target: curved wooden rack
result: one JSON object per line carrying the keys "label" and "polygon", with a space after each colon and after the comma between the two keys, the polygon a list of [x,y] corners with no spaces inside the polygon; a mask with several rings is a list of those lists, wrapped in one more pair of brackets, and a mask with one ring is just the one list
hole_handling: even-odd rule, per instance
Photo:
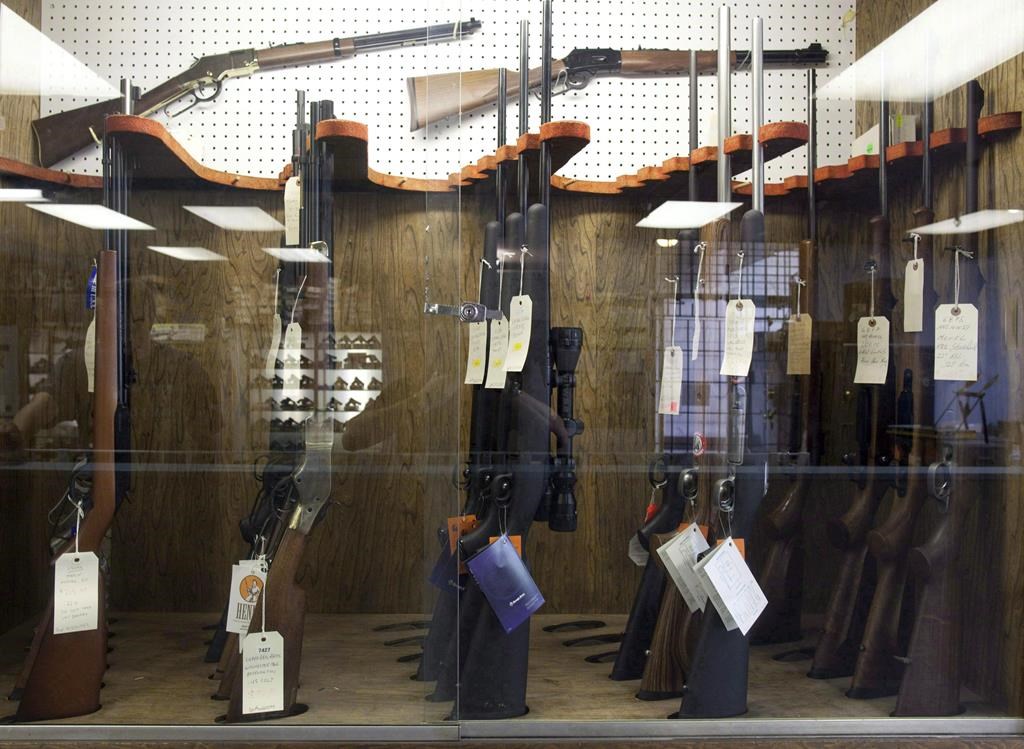
{"label": "curved wooden rack", "polygon": [[56,170],[48,169],[5,157],[0,157],[0,175],[52,185],[77,188],[102,189],[102,178],[98,176],[78,174]]}
{"label": "curved wooden rack", "polygon": [[515,145],[501,146],[495,154],[485,156],[473,164],[465,166],[458,172],[449,176],[448,186],[452,189],[476,189],[493,186],[498,164],[514,163],[522,155],[526,157],[530,175],[537,174],[541,144],[549,144],[551,156],[552,185],[557,186],[554,175],[590,142],[590,127],[584,122],[567,120],[550,122],[542,125],[539,133],[527,133],[520,136]]}
{"label": "curved wooden rack", "polygon": [[133,177],[139,180],[166,183],[170,186],[179,187],[183,184],[200,182],[207,185],[253,190],[280,190],[281,185],[278,179],[248,176],[215,170],[199,163],[171,136],[162,124],[149,118],[129,115],[110,115],[106,120],[106,134],[115,136],[125,150],[138,156]]}

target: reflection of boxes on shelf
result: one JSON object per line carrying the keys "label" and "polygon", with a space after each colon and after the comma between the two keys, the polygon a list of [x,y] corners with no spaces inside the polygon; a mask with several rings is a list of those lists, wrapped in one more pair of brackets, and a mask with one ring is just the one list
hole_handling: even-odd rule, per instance
{"label": "reflection of boxes on shelf", "polygon": [[[911,115],[897,114],[890,117],[889,145],[906,142],[911,142],[917,140],[917,115]],[[879,128],[877,124],[855,139],[851,152],[851,157],[866,155],[877,155],[879,148],[878,142],[879,138]]]}

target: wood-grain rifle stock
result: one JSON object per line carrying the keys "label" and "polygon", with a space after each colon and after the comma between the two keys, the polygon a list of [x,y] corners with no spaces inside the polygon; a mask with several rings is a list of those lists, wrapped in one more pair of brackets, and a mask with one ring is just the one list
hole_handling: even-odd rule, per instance
{"label": "wood-grain rifle stock", "polygon": [[[858,446],[857,455],[848,454],[845,459],[848,464],[860,466],[854,476],[858,489],[846,513],[826,525],[827,536],[832,544],[842,550],[840,565],[826,612],[823,632],[816,647],[811,669],[808,674],[811,678],[833,678],[853,674],[875,588],[875,558],[868,558],[867,537],[881,502],[892,487],[892,481],[886,470],[892,459],[889,430],[893,422],[894,399],[888,384],[893,381],[893,362],[891,356],[885,385],[859,385],[857,395],[856,433]],[[879,274],[873,285],[877,299],[864,306],[876,305],[881,315],[890,318],[894,303],[891,287],[890,223],[888,213],[888,188],[884,147],[879,160],[879,214],[870,219],[873,263]],[[880,142],[888,143],[888,104],[882,101],[880,121]]]}
{"label": "wood-grain rifle stock", "polygon": [[[896,355],[903,354],[903,382],[896,406],[896,421],[892,437],[898,473],[891,511],[883,524],[870,532],[867,539],[869,550],[876,560],[877,582],[851,687],[847,695],[856,698],[870,698],[898,693],[904,666],[903,656],[911,626],[912,604],[905,592],[909,553],[918,516],[929,496],[925,472],[934,443],[934,415],[933,356],[935,295],[933,277],[932,244],[928,234],[915,238],[914,253],[905,241],[898,268],[904,268],[909,260],[923,253],[924,262],[922,331],[908,334],[903,328],[906,298],[902,299],[893,323],[895,329]],[[922,205],[912,213],[916,226],[932,223],[930,131],[932,119],[930,104],[926,104],[922,124],[927,150],[922,159]]]}
{"label": "wood-grain rifle stock", "polygon": [[[274,46],[263,49],[245,49],[200,57],[188,69],[141,95],[134,113],[142,117],[152,114],[188,96],[193,97],[193,102],[172,116],[176,116],[199,103],[212,101],[220,95],[224,80],[291,66],[318,64],[346,59],[365,52],[404,47],[412,44],[442,42],[461,39],[477,30],[481,24],[474,19],[470,21],[354,37]],[[36,141],[39,163],[48,167],[74,154],[97,140],[102,134],[106,115],[123,113],[122,100],[118,98],[57,113],[31,122]]]}
{"label": "wood-grain rifle stock", "polygon": [[[39,623],[43,634],[15,716],[17,722],[82,716],[100,708],[100,692],[107,656],[107,627],[103,575],[99,579],[97,628],[93,630],[55,635],[52,594],[44,619]],[[116,480],[114,422],[118,401],[120,357],[118,327],[118,259],[116,251],[103,250],[98,258],[96,324],[96,358],[94,388],[94,411],[92,508],[81,522],[78,534],[78,550],[97,553],[113,518],[116,506]]]}
{"label": "wood-grain rifle stock", "polygon": [[[551,80],[556,83],[564,82],[567,89],[582,89],[596,76],[642,77],[687,75],[690,69],[690,50],[619,50],[603,49],[575,49],[564,58],[551,63]],[[472,111],[495,103],[498,98],[498,68],[411,77],[407,79],[411,110],[410,130],[418,130],[428,124],[459,113]],[[824,64],[829,54],[820,44],[814,43],[803,49],[765,51],[765,65],[784,67]],[[702,74],[714,73],[717,69],[716,51],[697,51],[697,70]],[[749,64],[750,52],[736,51],[731,56],[733,69],[742,69]],[[508,71],[509,84],[507,95],[512,98],[520,92],[518,71]],[[541,67],[529,69],[529,89],[539,87],[544,79]]]}

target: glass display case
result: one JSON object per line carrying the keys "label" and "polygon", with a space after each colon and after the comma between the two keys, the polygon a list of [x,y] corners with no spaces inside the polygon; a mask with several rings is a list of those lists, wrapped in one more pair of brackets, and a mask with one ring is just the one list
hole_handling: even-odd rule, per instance
{"label": "glass display case", "polygon": [[761,737],[783,743],[820,737],[989,736],[994,743],[1024,733],[1021,517],[1020,249],[1024,242],[1022,107],[1024,11],[1017,2],[743,3],[694,7],[648,0],[623,8],[534,0],[483,8],[410,0],[338,14],[328,5],[219,2],[197,10],[153,2],[16,0],[0,6],[0,243],[8,289],[0,301],[0,675],[10,702],[0,741],[527,741]]}

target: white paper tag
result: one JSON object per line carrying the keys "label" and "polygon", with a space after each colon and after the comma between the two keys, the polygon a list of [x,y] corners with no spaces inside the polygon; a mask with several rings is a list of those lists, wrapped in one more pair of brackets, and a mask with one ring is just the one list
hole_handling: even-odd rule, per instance
{"label": "white paper tag", "polygon": [[[292,322],[286,327],[284,339],[280,354],[284,366],[281,376],[286,385],[290,380],[298,381],[301,374],[300,369],[302,338],[302,331],[300,323]],[[291,389],[299,389],[297,385]]]}
{"label": "white paper tag", "polygon": [[748,375],[752,358],[754,337],[754,329],[756,309],[752,299],[731,300],[727,306],[725,323],[724,354],[720,371],[721,375],[744,377]]}
{"label": "white paper tag", "polygon": [[281,635],[273,631],[251,633],[245,636],[242,660],[243,671],[242,704],[242,713],[247,714],[280,711],[284,709],[284,643]]}
{"label": "white paper tag", "polygon": [[469,323],[469,346],[464,384],[475,385],[484,383],[487,357],[487,323],[483,322]]}
{"label": "white paper tag", "polygon": [[95,383],[95,334],[96,322],[94,316],[87,329],[83,349],[83,353],[87,376],[87,391],[93,394]]}
{"label": "white paper tag", "polygon": [[505,383],[506,375],[506,359],[509,338],[508,321],[503,317],[498,320],[491,320],[488,362],[488,369],[484,388],[491,389],[502,389]]}
{"label": "white paper tag", "polygon": [[299,177],[293,176],[286,181],[284,193],[285,226],[286,234],[285,241],[286,245],[299,245],[300,237],[301,184]]}
{"label": "white paper tag", "polygon": [[273,378],[275,369],[275,362],[280,348],[282,325],[282,320],[279,314],[275,313],[273,317],[271,336],[271,343],[266,356],[264,371],[264,376],[268,379]]}
{"label": "white paper tag", "polygon": [[243,635],[247,633],[255,607],[264,586],[266,575],[264,563],[257,560],[246,560],[233,566],[226,624],[226,631]]}
{"label": "white paper tag", "polygon": [[904,322],[904,332],[922,332],[923,326],[924,259],[920,259],[908,261],[906,268],[903,300]]}
{"label": "white paper tag", "polygon": [[691,524],[685,528],[670,542],[661,546],[658,551],[672,580],[682,595],[688,608],[695,612],[704,608],[708,597],[694,570],[699,554],[708,549],[709,545],[697,525]]}
{"label": "white paper tag", "polygon": [[860,317],[857,329],[857,364],[853,381],[858,384],[884,384],[887,376],[889,357],[889,322],[884,316]]}
{"label": "white paper tag", "polygon": [[[691,571],[696,579],[698,585],[704,592],[707,596],[707,588],[708,582],[706,576],[703,572],[703,568],[711,561],[713,557],[721,551],[722,545],[717,545],[707,552],[704,557],[694,565]],[[735,623],[727,613],[722,616],[723,622],[728,629],[735,629]]]}
{"label": "white paper tag", "polygon": [[944,304],[937,307],[935,315],[935,380],[966,381],[977,381],[978,342],[978,310],[973,304],[958,304],[959,314],[953,314],[958,305]]}
{"label": "white paper tag", "polygon": [[681,395],[683,355],[681,347],[676,346],[670,346],[665,349],[663,356],[663,364],[661,378],[661,388],[658,409],[658,414],[674,415],[679,413],[679,403]]}
{"label": "white paper tag", "polygon": [[643,547],[637,534],[634,534],[629,541],[628,550],[628,556],[638,567],[645,567],[649,558],[649,552]]}
{"label": "white paper tag", "polygon": [[694,326],[691,344],[691,361],[696,361],[699,354],[701,341],[702,323],[701,318],[694,319]]}
{"label": "white paper tag", "polygon": [[718,551],[702,566],[701,576],[710,599],[718,611],[729,630],[738,628],[745,636],[767,605],[767,600],[757,582],[735,544],[730,536],[721,544]]}
{"label": "white paper tag", "polygon": [[787,329],[787,375],[791,376],[802,375],[809,375],[811,371],[811,350],[813,321],[809,314],[801,314],[798,318],[795,314],[789,318]]}
{"label": "white paper tag", "polygon": [[98,557],[93,552],[81,552],[77,553],[72,551],[61,555],[55,562],[54,610],[54,635],[97,629],[99,609],[99,570]]}
{"label": "white paper tag", "polygon": [[506,361],[506,372],[521,372],[526,362],[529,349],[532,325],[532,300],[528,295],[514,296],[510,304],[509,339]]}

